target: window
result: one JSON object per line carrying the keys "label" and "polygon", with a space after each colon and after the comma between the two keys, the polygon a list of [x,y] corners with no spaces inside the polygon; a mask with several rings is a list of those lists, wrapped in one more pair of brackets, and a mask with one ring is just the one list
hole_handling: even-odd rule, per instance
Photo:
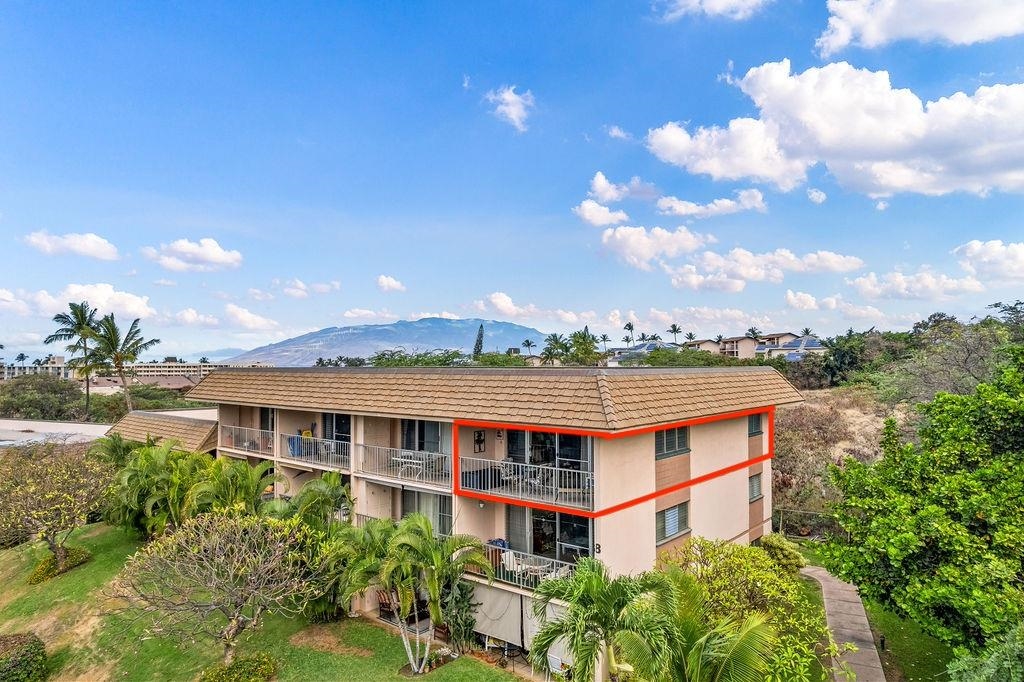
{"label": "window", "polygon": [[433,421],[402,419],[401,424],[401,441],[403,449],[432,452],[441,452],[441,423]]}
{"label": "window", "polygon": [[748,435],[753,436],[762,434],[762,420],[763,414],[759,413],[748,416]]}
{"label": "window", "polygon": [[408,515],[415,512],[425,515],[431,522],[435,534],[442,535],[447,535],[451,533],[452,521],[452,505],[451,496],[421,492],[405,489],[402,493],[402,514],[403,518]]}
{"label": "window", "polygon": [[655,432],[655,451],[656,459],[661,459],[689,452],[689,431],[688,427],[679,427]]}
{"label": "window", "polygon": [[749,500],[752,502],[762,497],[762,488],[761,473],[750,476],[748,480]]}
{"label": "window", "polygon": [[260,424],[259,429],[267,431],[273,431],[275,428],[275,412],[274,408],[262,407],[259,410],[259,422]]}
{"label": "window", "polygon": [[656,513],[656,542],[662,542],[689,531],[688,506],[688,502],[684,502],[680,504]]}
{"label": "window", "polygon": [[323,413],[323,435],[324,439],[351,442],[351,415],[345,414]]}

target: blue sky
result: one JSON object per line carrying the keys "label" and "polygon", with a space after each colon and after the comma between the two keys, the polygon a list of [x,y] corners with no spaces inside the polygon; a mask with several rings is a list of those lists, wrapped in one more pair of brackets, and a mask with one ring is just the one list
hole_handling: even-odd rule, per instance
{"label": "blue sky", "polygon": [[938,309],[970,318],[994,301],[1019,298],[1024,273],[1024,8],[998,0],[681,0],[663,3],[305,4],[286,10],[276,4],[132,5],[8,3],[0,8],[0,227],[6,249],[0,277],[0,337],[9,360],[18,350],[39,354],[53,313],[82,298],[127,320],[140,316],[147,335],[162,338],[159,355],[258,345],[326,326],[385,322],[431,314],[508,319],[554,332],[588,326],[618,338],[627,319],[661,335],[672,321],[703,336],[810,326],[821,334],[872,326],[902,328]]}

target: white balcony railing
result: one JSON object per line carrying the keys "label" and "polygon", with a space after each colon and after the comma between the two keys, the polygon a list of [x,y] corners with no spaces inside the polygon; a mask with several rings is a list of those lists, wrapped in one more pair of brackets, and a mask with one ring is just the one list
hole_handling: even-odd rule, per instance
{"label": "white balcony railing", "polygon": [[282,435],[279,453],[281,458],[324,469],[349,471],[351,467],[351,443],[327,439],[321,439],[296,435]]}
{"label": "white balcony railing", "polygon": [[594,502],[593,490],[594,482],[593,472],[570,468],[519,463],[506,459],[501,461],[469,457],[460,457],[461,487],[466,490],[481,492],[527,501],[541,501],[559,505],[592,510]]}
{"label": "white balcony railing", "polygon": [[359,445],[361,452],[361,461],[360,470],[365,473],[406,481],[432,484],[450,488],[452,460],[451,455],[441,453],[366,445]]}
{"label": "white balcony railing", "polygon": [[569,576],[574,569],[574,563],[567,562],[506,548],[486,542],[484,548],[493,568],[494,579],[526,589],[534,589],[541,580]]}
{"label": "white balcony railing", "polygon": [[219,429],[219,447],[267,455],[273,455],[273,443],[274,435],[272,431],[235,426],[221,425]]}

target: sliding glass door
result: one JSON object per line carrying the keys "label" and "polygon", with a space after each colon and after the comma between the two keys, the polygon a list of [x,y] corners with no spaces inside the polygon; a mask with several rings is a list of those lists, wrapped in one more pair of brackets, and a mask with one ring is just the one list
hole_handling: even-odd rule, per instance
{"label": "sliding glass door", "polygon": [[515,462],[546,466],[556,466],[560,468],[582,471],[592,471],[592,439],[585,436],[538,431],[512,430],[507,431],[507,456]]}
{"label": "sliding glass door", "polygon": [[509,504],[506,508],[507,532],[507,539],[512,549],[548,558],[572,562],[583,556],[591,556],[593,548],[592,521],[587,518],[564,513],[539,510]]}

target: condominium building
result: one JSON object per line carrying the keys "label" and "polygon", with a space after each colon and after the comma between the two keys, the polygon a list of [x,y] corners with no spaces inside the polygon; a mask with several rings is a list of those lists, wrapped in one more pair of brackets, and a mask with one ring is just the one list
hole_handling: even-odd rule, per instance
{"label": "condominium building", "polygon": [[358,517],[398,518],[413,511],[428,515],[439,533],[470,533],[485,542],[496,572],[493,583],[480,579],[476,589],[478,631],[527,648],[538,625],[531,608],[532,589],[546,577],[569,574],[579,557],[597,556],[616,574],[636,573],[655,566],[659,553],[695,535],[747,543],[770,531],[772,434],[775,405],[801,401],[799,393],[771,367],[735,368],[402,368],[221,369],[204,378],[188,397],[219,404],[218,455],[273,462],[282,479],[276,493],[289,496],[325,471],[340,471],[351,484]]}
{"label": "condominium building", "polygon": [[4,366],[0,379],[9,380],[22,376],[35,375],[50,375],[65,379],[70,378],[72,370],[65,362],[64,356],[49,356],[43,362],[28,364],[8,364]]}
{"label": "condominium building", "polygon": [[759,340],[748,336],[725,337],[719,344],[719,353],[735,359],[751,359],[756,357],[755,350],[759,343]]}

